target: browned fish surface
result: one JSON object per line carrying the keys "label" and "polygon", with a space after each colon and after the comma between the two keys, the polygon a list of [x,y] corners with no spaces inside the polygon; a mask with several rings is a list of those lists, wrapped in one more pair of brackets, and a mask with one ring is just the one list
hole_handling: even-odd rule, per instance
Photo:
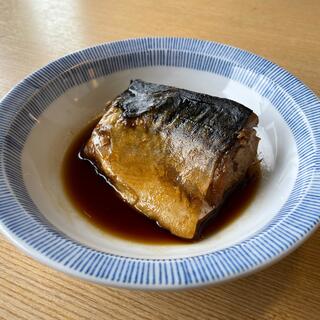
{"label": "browned fish surface", "polygon": [[224,200],[226,193],[243,180],[249,167],[256,162],[256,156],[258,141],[254,128],[257,124],[258,118],[251,110],[236,102],[167,86],[148,83],[136,79],[130,85],[128,89],[107,105],[105,113],[94,130],[84,149],[84,156],[91,161],[116,189],[122,198],[143,214],[156,221],[161,226],[177,236],[190,239],[196,235],[201,223],[214,213]]}

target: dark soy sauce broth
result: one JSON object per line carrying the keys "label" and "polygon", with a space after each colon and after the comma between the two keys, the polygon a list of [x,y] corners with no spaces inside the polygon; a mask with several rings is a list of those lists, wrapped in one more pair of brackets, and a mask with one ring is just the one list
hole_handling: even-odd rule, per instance
{"label": "dark soy sauce broth", "polygon": [[[191,243],[192,241],[181,239],[171,234],[167,231],[161,228],[153,221],[144,216],[122,200],[116,192],[106,181],[103,177],[97,174],[92,164],[88,161],[81,159],[79,155],[84,143],[88,140],[97,122],[94,122],[81,131],[72,142],[66,153],[63,161],[62,176],[65,191],[74,206],[88,221],[92,223],[100,229],[116,236],[130,241],[148,244],[179,244]],[[258,169],[257,172],[244,186],[240,187],[229,197],[216,216],[207,225],[203,231],[199,240],[207,238],[212,234],[219,231],[238,217],[246,208],[254,197],[260,180],[260,172]]]}

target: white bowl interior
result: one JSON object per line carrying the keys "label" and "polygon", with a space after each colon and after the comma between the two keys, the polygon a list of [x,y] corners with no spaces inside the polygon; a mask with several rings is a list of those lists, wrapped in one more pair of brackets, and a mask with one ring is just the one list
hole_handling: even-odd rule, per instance
{"label": "white bowl interior", "polygon": [[[203,254],[231,246],[251,236],[269,223],[286,201],[292,189],[297,175],[298,161],[296,145],[290,129],[272,104],[255,91],[235,81],[211,73],[182,68],[164,67],[149,67],[118,72],[106,77],[95,79],[69,90],[53,102],[38,119],[38,122],[29,135],[22,154],[22,167],[25,184],[32,199],[46,219],[66,235],[90,247],[109,253],[131,257],[148,258],[176,258]],[[259,157],[263,159],[263,178],[255,197],[243,214],[223,229],[206,239],[196,243],[172,245],[152,245],[137,243],[129,246],[127,240],[121,239],[102,231],[88,222],[78,213],[64,192],[61,177],[61,169],[63,157],[74,136],[100,112],[107,101],[113,98],[127,87],[130,79],[138,78],[148,81],[166,84],[235,100],[253,109],[260,119],[258,134],[261,139],[259,146]]]}

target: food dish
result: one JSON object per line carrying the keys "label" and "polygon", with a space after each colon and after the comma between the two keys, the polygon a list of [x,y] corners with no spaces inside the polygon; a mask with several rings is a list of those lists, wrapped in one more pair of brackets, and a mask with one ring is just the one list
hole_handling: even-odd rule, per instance
{"label": "food dish", "polygon": [[[178,289],[218,283],[251,273],[276,261],[296,248],[319,225],[319,135],[320,111],[318,98],[298,80],[283,69],[264,59],[248,52],[221,44],[199,40],[172,38],[145,38],[114,42],[79,51],[51,63],[28,77],[15,87],[0,103],[0,230],[20,248],[36,259],[52,267],[75,276],[103,284],[129,288],[152,289]],[[161,83],[234,100],[250,107],[259,117],[258,135],[261,139],[258,152],[262,155],[264,168],[263,178],[255,199],[237,221],[205,241],[190,245],[161,246],[134,244],[103,235],[78,217],[62,191],[59,171],[62,156],[73,137],[87,120],[95,116],[104,102],[122,92],[132,78],[141,78],[151,82]]]}
{"label": "food dish", "polygon": [[228,194],[245,179],[247,171],[256,164],[258,139],[254,128],[258,122],[257,116],[249,109],[234,101],[197,93],[168,86],[150,83],[140,80],[133,80],[127,90],[108,103],[104,114],[94,129],[90,138],[83,149],[83,156],[92,162],[114,187],[125,201],[146,216],[156,221],[158,225],[168,230],[173,234],[182,238],[191,239],[199,237],[204,224],[218,212]]}

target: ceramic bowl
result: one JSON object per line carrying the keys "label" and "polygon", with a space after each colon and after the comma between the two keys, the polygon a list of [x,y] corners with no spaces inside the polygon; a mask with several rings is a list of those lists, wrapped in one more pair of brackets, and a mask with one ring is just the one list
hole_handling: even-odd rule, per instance
{"label": "ceramic bowl", "polygon": [[[54,268],[75,276],[103,284],[128,288],[151,289],[171,289],[186,288],[222,282],[253,272],[276,261],[296,248],[317,226],[320,218],[319,181],[320,104],[316,96],[296,78],[275,64],[251,53],[222,44],[212,42],[180,38],[142,38],[103,44],[68,55],[51,63],[27,77],[7,94],[0,103],[0,223],[1,231],[21,249],[34,258]],[[166,245],[146,244],[125,240],[102,231],[90,223],[79,214],[65,194],[61,179],[61,169],[63,157],[73,138],[100,112],[107,101],[115,97],[127,87],[131,79],[136,78],[179,87],[235,100],[251,108],[259,117],[258,135],[261,139],[259,146],[259,156],[262,160],[263,177],[255,196],[244,212],[229,225],[202,241],[192,243]]]}

